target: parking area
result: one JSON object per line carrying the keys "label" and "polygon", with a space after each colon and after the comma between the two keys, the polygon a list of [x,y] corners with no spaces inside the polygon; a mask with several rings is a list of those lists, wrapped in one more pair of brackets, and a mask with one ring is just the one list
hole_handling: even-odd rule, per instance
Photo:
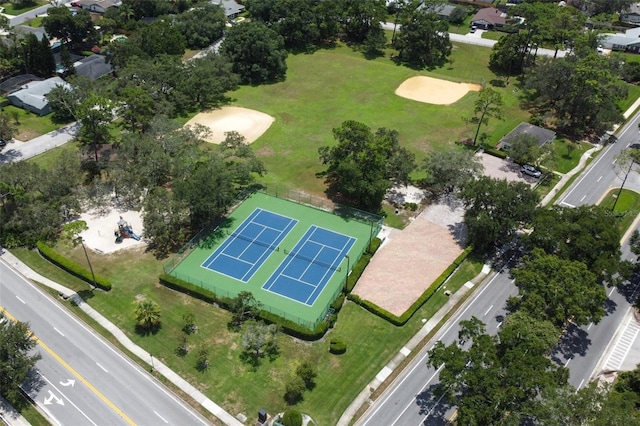
{"label": "parking area", "polygon": [[507,159],[502,159],[485,153],[477,154],[480,159],[484,167],[484,175],[497,179],[505,179],[509,181],[518,181],[526,183],[532,186],[538,182],[538,179],[530,176],[524,175],[521,171],[521,166]]}

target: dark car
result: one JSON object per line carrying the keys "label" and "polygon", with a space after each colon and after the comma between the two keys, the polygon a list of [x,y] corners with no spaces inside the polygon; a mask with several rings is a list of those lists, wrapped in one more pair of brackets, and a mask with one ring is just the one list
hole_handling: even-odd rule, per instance
{"label": "dark car", "polygon": [[521,172],[525,174],[536,178],[540,178],[542,175],[542,173],[534,167],[530,165],[527,164],[522,166],[521,171]]}

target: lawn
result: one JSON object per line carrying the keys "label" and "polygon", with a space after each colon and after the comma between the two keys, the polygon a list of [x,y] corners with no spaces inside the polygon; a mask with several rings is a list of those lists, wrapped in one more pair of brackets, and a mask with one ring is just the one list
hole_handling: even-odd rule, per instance
{"label": "lawn", "polygon": [[[615,188],[610,190],[600,203],[601,206],[609,210],[615,205],[614,213],[618,220],[618,227],[621,235],[623,235],[629,228],[635,219],[640,213],[640,194],[634,191],[625,189],[622,190],[618,196],[619,188]],[[616,198],[618,199],[617,203],[615,202]]]}
{"label": "lawn", "polygon": [[507,33],[498,31],[486,31],[482,33],[482,38],[485,39],[498,40],[504,36],[508,34]]}
{"label": "lawn", "polygon": [[51,121],[51,115],[43,116],[43,117],[14,106],[10,105],[2,108],[0,110],[9,114],[12,118],[15,117],[16,121],[14,122],[17,128],[17,132],[14,136],[15,139],[22,141],[27,141],[55,130],[63,126],[62,124],[56,124]]}
{"label": "lawn", "polygon": [[18,7],[13,3],[9,1],[0,1],[0,5],[4,8],[4,14],[16,16],[36,8],[44,4],[46,4],[49,2],[46,0],[36,0],[33,4],[25,7]]}
{"label": "lawn", "polygon": [[[374,129],[382,127],[398,130],[400,142],[415,154],[418,160],[424,158],[429,151],[448,149],[456,141],[473,135],[473,125],[465,121],[472,117],[477,92],[471,92],[454,104],[447,106],[437,106],[405,99],[394,95],[394,91],[405,79],[417,75],[426,75],[459,82],[484,83],[496,78],[487,68],[490,49],[462,44],[454,44],[453,65],[429,72],[421,72],[395,65],[387,56],[369,61],[363,59],[361,54],[343,46],[330,50],[322,50],[312,54],[289,55],[287,79],[281,83],[253,87],[244,86],[229,95],[235,99],[234,105],[255,109],[275,117],[276,121],[262,137],[253,144],[253,148],[268,170],[268,174],[262,179],[263,183],[297,188],[321,196],[325,188],[324,181],[315,175],[322,170],[318,157],[318,147],[334,144],[332,130],[346,120],[357,120]],[[489,120],[489,126],[482,129],[496,142],[521,122],[527,120],[529,114],[519,109],[517,94],[509,88],[495,88],[502,95],[505,105],[504,120]]]}
{"label": "lawn", "polygon": [[[307,391],[297,408],[310,415],[320,424],[335,424],[343,411],[353,399],[374,376],[397,352],[422,325],[421,319],[431,317],[448,298],[440,291],[424,305],[404,327],[396,327],[352,303],[347,303],[341,312],[335,328],[321,341],[305,342],[283,335],[279,337],[280,354],[273,362],[266,359],[255,369],[240,361],[241,335],[226,328],[231,316],[227,312],[157,285],[157,277],[161,270],[162,263],[143,251],[126,251],[120,254],[104,255],[90,254],[96,273],[110,276],[114,286],[111,292],[88,292],[86,285],[47,263],[37,253],[16,249],[13,253],[38,271],[67,286],[82,291],[91,305],[112,321],[135,342],[164,362],[217,403],[233,414],[240,412],[251,415],[264,406],[272,414],[287,408],[282,398],[285,384],[294,374],[296,366],[308,359],[318,368],[317,386],[311,391]],[[162,308],[162,327],[155,335],[141,336],[134,331],[133,311],[136,299],[143,296],[156,301]],[[190,311],[194,313],[199,330],[187,338],[192,351],[182,358],[175,352],[182,338],[183,314]],[[479,273],[482,266],[480,262],[468,261],[463,264],[447,284],[449,290],[454,291]],[[203,346],[210,350],[211,367],[202,373],[195,369],[197,352]],[[347,353],[339,356],[328,353],[328,340],[332,337],[340,337],[348,343]],[[87,263],[80,249],[60,246],[59,250],[66,253],[80,264]]]}
{"label": "lawn", "polygon": [[23,24],[34,28],[38,28],[42,26],[42,23],[43,17],[39,16],[41,17],[34,18],[27,21]]}
{"label": "lawn", "polygon": [[551,169],[563,174],[568,172],[577,166],[581,157],[588,149],[592,148],[592,145],[586,142],[581,142],[575,143],[570,141],[565,138],[555,138],[552,147],[552,152],[544,158],[542,165],[547,168]]}

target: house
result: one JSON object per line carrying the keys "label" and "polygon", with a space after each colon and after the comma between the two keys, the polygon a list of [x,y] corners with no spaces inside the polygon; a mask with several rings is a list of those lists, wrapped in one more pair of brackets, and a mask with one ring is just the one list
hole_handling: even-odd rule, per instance
{"label": "house", "polygon": [[85,76],[92,80],[95,80],[101,77],[112,73],[113,69],[112,65],[106,61],[106,56],[95,54],[84,58],[74,63],[75,70],[77,75]]}
{"label": "house", "polygon": [[640,25],[640,3],[635,3],[630,6],[629,10],[625,12],[620,14],[619,20],[622,22],[638,25]]}
{"label": "house", "polygon": [[4,96],[17,90],[22,86],[27,83],[34,81],[42,81],[43,79],[32,74],[22,74],[6,79],[0,83],[0,96]]}
{"label": "house", "polygon": [[225,10],[225,16],[229,19],[233,19],[237,17],[240,13],[244,12],[245,8],[244,5],[239,4],[234,0],[211,0],[211,4],[222,6]]}
{"label": "house", "polygon": [[440,18],[446,20],[451,20],[451,13],[455,10],[455,6],[450,4],[428,5],[427,6],[423,1],[417,9],[425,9],[428,11],[432,11]]}
{"label": "house", "polygon": [[602,35],[599,41],[602,48],[606,49],[636,53],[640,53],[640,28],[631,28],[624,33],[606,34]]}
{"label": "house", "polygon": [[504,27],[506,23],[506,13],[503,12],[495,8],[483,8],[478,11],[471,19],[471,26],[475,26],[476,28],[488,30],[500,28]]}
{"label": "house", "polygon": [[55,86],[62,86],[71,89],[71,86],[59,77],[53,77],[46,80],[36,81],[23,85],[21,89],[12,93],[7,96],[8,101],[15,106],[37,114],[41,116],[49,114],[51,110],[49,103],[46,96]]}
{"label": "house", "polygon": [[103,13],[111,7],[119,7],[123,4],[121,0],[78,0],[72,3],[77,3],[81,8],[87,10],[91,12],[99,13]]}
{"label": "house", "polygon": [[524,134],[530,135],[536,138],[540,147],[548,143],[550,143],[555,139],[556,133],[548,129],[523,122],[501,139],[498,145],[498,149],[507,150],[510,148],[510,141],[515,137]]}

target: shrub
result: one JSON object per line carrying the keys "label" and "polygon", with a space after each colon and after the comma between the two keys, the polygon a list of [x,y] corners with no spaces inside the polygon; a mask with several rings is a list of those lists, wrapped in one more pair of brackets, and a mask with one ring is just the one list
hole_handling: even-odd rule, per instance
{"label": "shrub", "polygon": [[331,307],[336,313],[339,312],[343,305],[346,297],[345,295],[341,293],[334,301],[331,305]]}
{"label": "shrub", "polygon": [[303,393],[306,388],[304,381],[298,376],[294,376],[290,381],[286,383],[285,388],[284,400],[290,405],[293,405],[303,400]]}
{"label": "shrub", "polygon": [[[93,275],[90,270],[89,270],[69,259],[57,253],[53,248],[42,242],[38,242],[37,247],[39,252],[45,259],[73,275],[90,284],[93,284]],[[112,286],[109,280],[101,276],[95,275],[95,284],[97,287],[107,291],[111,290]]]}
{"label": "shrub", "polygon": [[508,155],[506,151],[499,150],[493,147],[491,147],[487,145],[483,145],[484,152],[488,154],[502,159],[506,159]]}
{"label": "shrub", "polygon": [[346,352],[347,348],[347,343],[344,341],[340,339],[335,338],[330,340],[330,344],[329,351],[333,354],[343,354]]}
{"label": "shrub", "polygon": [[295,410],[288,410],[284,412],[281,422],[285,426],[301,426],[303,421],[301,413]]}
{"label": "shrub", "polygon": [[404,204],[404,208],[407,210],[409,210],[415,212],[418,208],[418,204],[414,202],[408,202]]}

